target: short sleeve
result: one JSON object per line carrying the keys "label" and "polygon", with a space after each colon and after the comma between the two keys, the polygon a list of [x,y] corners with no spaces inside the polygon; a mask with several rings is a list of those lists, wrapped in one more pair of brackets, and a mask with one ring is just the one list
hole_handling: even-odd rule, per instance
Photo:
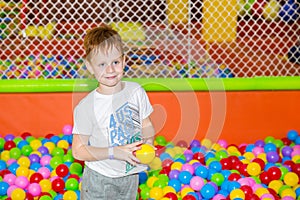
{"label": "short sleeve", "polygon": [[83,105],[79,104],[79,106],[78,104],[74,110],[74,117],[73,117],[74,122],[73,129],[72,133],[74,134],[91,135],[92,131],[92,121],[88,115],[87,109],[84,109]]}

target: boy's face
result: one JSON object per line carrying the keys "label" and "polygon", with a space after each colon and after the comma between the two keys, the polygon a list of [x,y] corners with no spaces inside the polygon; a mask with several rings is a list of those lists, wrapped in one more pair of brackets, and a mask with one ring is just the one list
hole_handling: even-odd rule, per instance
{"label": "boy's face", "polygon": [[88,69],[90,73],[94,74],[95,77],[102,86],[111,87],[113,87],[117,85],[121,80],[123,76],[123,71],[125,64],[125,58],[122,53],[117,48],[113,47],[112,49],[107,52],[107,54],[103,53],[105,52],[98,51],[91,57],[90,61],[86,63]]}

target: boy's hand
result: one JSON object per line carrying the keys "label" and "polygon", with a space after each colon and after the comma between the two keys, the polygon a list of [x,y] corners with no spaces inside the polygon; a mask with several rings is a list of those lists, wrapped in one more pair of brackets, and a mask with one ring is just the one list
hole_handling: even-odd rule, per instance
{"label": "boy's hand", "polygon": [[141,149],[141,144],[143,144],[143,141],[138,141],[133,143],[121,146],[117,146],[113,147],[114,151],[114,158],[119,160],[123,160],[126,161],[132,165],[135,166],[140,163],[140,162],[133,153],[134,152],[137,150]]}

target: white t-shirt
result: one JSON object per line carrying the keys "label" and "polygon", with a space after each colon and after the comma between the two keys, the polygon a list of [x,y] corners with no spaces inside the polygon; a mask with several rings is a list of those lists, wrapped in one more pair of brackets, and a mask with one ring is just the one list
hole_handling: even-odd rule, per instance
{"label": "white t-shirt", "polygon": [[[139,84],[132,82],[124,81],[124,88],[119,92],[112,95],[103,95],[94,90],[81,100],[74,110],[74,117],[73,134],[89,135],[89,145],[99,147],[105,147],[123,145],[135,142],[141,140],[142,134],[142,120],[148,117],[152,113],[153,109],[150,103],[147,95],[144,89]],[[90,168],[105,176],[112,177],[120,177],[146,170],[148,166],[140,164],[134,167],[127,162],[118,160],[114,160],[104,159],[106,160],[94,161],[86,161],[85,164]]]}

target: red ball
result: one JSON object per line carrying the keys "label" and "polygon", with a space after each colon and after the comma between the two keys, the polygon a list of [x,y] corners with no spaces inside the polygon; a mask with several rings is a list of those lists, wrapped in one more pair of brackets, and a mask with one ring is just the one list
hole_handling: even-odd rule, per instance
{"label": "red ball", "polygon": [[292,171],[298,175],[298,176],[300,180],[300,163],[295,163],[292,168]]}
{"label": "red ball", "polygon": [[197,200],[196,197],[195,197],[192,195],[189,194],[185,196],[181,199],[184,200]]}
{"label": "red ball", "polygon": [[268,175],[269,176],[271,180],[278,180],[280,179],[282,174],[280,169],[278,167],[272,166],[274,167],[270,167],[267,171]]}
{"label": "red ball", "polygon": [[229,158],[233,167],[237,164],[242,163],[237,156],[231,156],[227,157]]}
{"label": "red ball", "polygon": [[166,148],[165,147],[160,145],[156,145],[155,148],[156,146],[155,155],[156,153],[156,157],[160,157],[160,156],[164,151],[165,153]]}
{"label": "red ball", "polygon": [[6,141],[4,145],[4,150],[9,150],[17,146],[16,145],[14,142],[14,141]]}
{"label": "red ball", "polygon": [[78,182],[80,179],[80,177],[76,174],[70,174],[68,177],[68,179],[75,178]]}
{"label": "red ball", "polygon": [[292,160],[288,160],[284,162],[283,165],[287,166],[292,170],[295,164]]}
{"label": "red ball", "polygon": [[159,173],[160,174],[164,174],[168,176],[171,170],[171,167],[169,166],[165,166],[167,167],[163,167]]}
{"label": "red ball", "polygon": [[260,200],[260,198],[254,193],[252,193],[247,200]]}
{"label": "red ball", "polygon": [[239,169],[240,174],[245,176],[248,177],[249,175],[247,171],[247,166],[249,165],[245,164],[242,164],[240,170]]}
{"label": "red ball", "polygon": [[262,183],[263,183],[267,185],[270,183],[272,179],[270,177],[267,171],[263,171],[259,176]]}
{"label": "red ball", "polygon": [[254,162],[255,162],[259,164],[262,170],[263,169],[265,168],[265,162],[260,158],[255,158],[251,161]]}
{"label": "red ball", "polygon": [[11,171],[7,169],[4,169],[0,171],[0,175],[3,179],[6,174],[10,174],[11,172]]}
{"label": "red ball", "polygon": [[41,197],[46,196],[52,197],[50,193],[46,192],[41,192],[41,193],[38,198],[38,200],[42,199],[41,198]]}
{"label": "red ball", "polygon": [[283,143],[285,146],[288,146],[293,142],[291,141],[287,138],[286,137],[281,139]]}
{"label": "red ball", "polygon": [[174,161],[170,159],[165,159],[162,163],[162,167],[171,167],[171,165],[172,165]]}
{"label": "red ball", "polygon": [[176,194],[171,192],[169,192],[165,194],[164,197],[166,197],[170,199],[171,200],[178,200],[178,198]]}
{"label": "red ball", "polygon": [[252,186],[247,185],[242,185],[240,188],[244,193],[247,200],[249,196],[250,197],[253,193],[253,191],[251,187]]}
{"label": "red ball", "polygon": [[198,160],[200,163],[204,165],[205,163],[205,159],[204,154],[200,152],[197,152],[193,154],[193,159]]}
{"label": "red ball", "polygon": [[38,183],[43,179],[43,175],[37,172],[33,173],[30,177],[30,181],[29,179],[30,183]]}
{"label": "red ball", "polygon": [[53,180],[52,185],[52,189],[56,192],[63,192],[65,187],[65,181],[64,183],[63,179],[59,178],[55,178],[57,179]]}
{"label": "red ball", "polygon": [[225,170],[231,170],[232,168],[231,160],[228,158],[224,158],[220,160],[221,166],[222,164],[222,169]]}
{"label": "red ball", "polygon": [[27,132],[25,132],[21,134],[21,137],[25,140],[28,136],[32,136],[31,133]]}
{"label": "red ball", "polygon": [[24,200],[34,200],[34,198],[32,194],[27,192],[26,192],[25,196],[26,195]]}
{"label": "red ball", "polygon": [[50,133],[46,135],[45,138],[50,140],[51,138],[52,136],[53,138],[54,134]]}
{"label": "red ball", "polygon": [[241,175],[237,173],[233,173],[229,175],[228,178],[229,181],[238,181],[241,177]]}
{"label": "red ball", "polygon": [[69,171],[69,170],[68,166],[64,164],[61,164],[57,166],[56,169],[56,174],[60,177],[64,177],[68,175]]}

